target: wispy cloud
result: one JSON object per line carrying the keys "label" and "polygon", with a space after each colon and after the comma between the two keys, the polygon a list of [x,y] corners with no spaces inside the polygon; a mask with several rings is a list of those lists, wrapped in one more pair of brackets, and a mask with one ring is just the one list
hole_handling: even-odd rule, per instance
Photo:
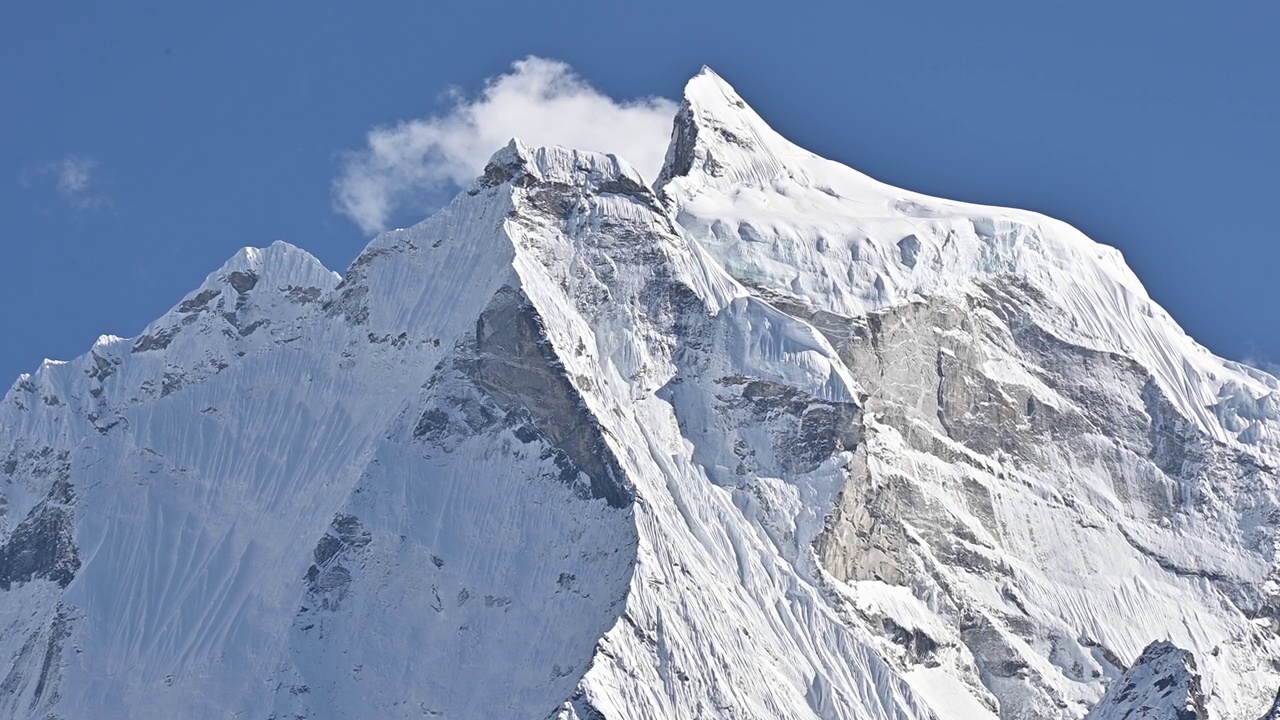
{"label": "wispy cloud", "polygon": [[32,172],[25,172],[21,179],[23,185],[29,187],[35,184],[43,185],[52,181],[53,188],[73,209],[80,211],[89,211],[111,207],[111,199],[102,191],[98,177],[99,163],[92,158],[71,154],[57,161],[43,166]]}
{"label": "wispy cloud", "polygon": [[1262,370],[1274,376],[1280,378],[1280,363],[1272,362],[1266,353],[1260,350],[1253,342],[1247,343],[1247,348],[1245,356],[1242,360],[1243,364]]}
{"label": "wispy cloud", "polygon": [[677,104],[669,99],[652,97],[619,102],[594,89],[565,63],[532,56],[513,63],[511,71],[488,80],[480,93],[472,98],[454,90],[451,107],[445,113],[370,130],[365,149],[346,154],[340,176],[333,183],[334,207],[369,233],[383,230],[397,211],[425,209],[425,203],[440,199],[440,194],[466,185],[481,172],[489,157],[514,136],[531,146],[554,145],[613,153],[633,164],[644,177],[652,180],[660,170]]}

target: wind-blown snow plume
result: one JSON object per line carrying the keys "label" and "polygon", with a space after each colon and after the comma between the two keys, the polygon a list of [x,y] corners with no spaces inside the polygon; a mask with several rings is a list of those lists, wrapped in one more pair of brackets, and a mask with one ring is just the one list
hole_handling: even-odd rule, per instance
{"label": "wind-blown snow plume", "polygon": [[333,184],[335,209],[357,223],[365,233],[384,229],[391,217],[399,208],[420,210],[422,199],[466,184],[479,174],[493,150],[516,136],[530,145],[557,145],[614,153],[633,163],[646,179],[652,180],[660,168],[676,105],[671,99],[652,97],[619,102],[597,91],[563,62],[531,56],[514,63],[511,72],[490,79],[474,99],[457,93],[455,104],[446,113],[369,131],[366,148],[348,154],[341,174]]}

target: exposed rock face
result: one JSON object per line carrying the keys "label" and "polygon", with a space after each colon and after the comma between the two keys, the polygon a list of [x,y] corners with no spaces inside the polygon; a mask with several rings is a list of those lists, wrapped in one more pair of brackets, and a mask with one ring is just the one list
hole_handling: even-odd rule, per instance
{"label": "exposed rock face", "polygon": [[1114,682],[1111,688],[1094,709],[1086,716],[1086,720],[1135,720],[1149,717],[1153,720],[1204,720],[1208,715],[1194,656],[1166,641],[1159,641],[1148,646],[1129,669]]}
{"label": "exposed rock face", "polygon": [[1260,718],[1260,720],[1280,720],[1280,691],[1277,691],[1277,697],[1270,710],[1265,715]]}
{"label": "exposed rock face", "polygon": [[614,156],[510,143],[454,202],[420,225],[376,237],[341,277],[292,245],[243,250],[136,339],[103,337],[84,357],[21,377],[0,404],[0,658],[0,718],[194,717],[514,717],[595,720],[690,718],[933,720],[1156,717],[1255,720],[1271,706],[1279,680],[1280,381],[1209,355],[1153,304],[1117,255],[1061,224],[1029,213],[963,205],[903,192],[802,151],[780,137],[709,71],[690,82],[656,189]]}
{"label": "exposed rock face", "polygon": [[[1157,567],[1173,591],[1221,598],[1238,609],[1243,636],[1273,643],[1247,623],[1248,617],[1269,616],[1272,601],[1250,568],[1245,573],[1169,554],[1179,543],[1170,530],[1192,524],[1197,516],[1220,514],[1238,523],[1254,509],[1219,501],[1225,495],[1237,504],[1252,482],[1274,483],[1275,473],[1247,455],[1207,437],[1175,412],[1147,372],[1126,357],[1066,344],[1028,320],[1026,310],[1036,300],[1024,292],[1014,303],[1015,279],[975,292],[962,307],[940,300],[874,313],[836,346],[868,391],[867,411],[877,419],[872,434],[879,439],[847,487],[816,546],[825,568],[846,583],[878,582],[915,588],[919,596],[933,598],[939,615],[960,631],[956,648],[972,663],[1006,715],[1010,705],[1028,704],[1021,717],[1057,717],[1061,704],[1088,702],[1066,688],[1114,673],[1116,658],[1133,651],[1063,625],[1070,617],[1044,586],[1072,587],[1073,582],[1102,597],[1122,590],[1090,576],[1104,569],[1140,575]],[[1157,633],[1159,598],[1151,598],[1124,621]],[[1262,533],[1240,538],[1242,552],[1269,558],[1273,538]],[[1061,659],[1037,669],[1040,642],[1053,647]],[[975,592],[974,579],[997,593],[995,604]],[[928,468],[905,474],[903,468],[925,460]]]}
{"label": "exposed rock face", "polygon": [[41,579],[51,581],[63,589],[72,581],[81,564],[78,549],[75,544],[72,508],[75,497],[68,478],[59,478],[50,489],[49,494],[29,512],[26,518],[15,526],[0,549],[0,591],[8,591],[15,585]]}
{"label": "exposed rock face", "polygon": [[606,500],[612,508],[626,508],[632,500],[632,489],[602,434],[602,429],[567,376],[545,334],[542,319],[523,292],[504,286],[477,319],[472,350],[459,364],[461,370],[488,398],[505,418],[520,419],[522,434],[541,434],[550,446],[558,449],[557,461],[568,484],[578,483],[580,473],[586,477],[585,497]]}

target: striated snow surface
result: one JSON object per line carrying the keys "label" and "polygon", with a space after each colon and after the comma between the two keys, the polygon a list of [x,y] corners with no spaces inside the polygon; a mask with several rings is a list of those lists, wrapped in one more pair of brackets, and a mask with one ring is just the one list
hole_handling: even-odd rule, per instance
{"label": "striated snow surface", "polygon": [[1255,720],[1268,711],[1280,687],[1280,575],[1275,568],[1280,505],[1280,382],[1200,348],[1150,299],[1118,254],[1049,217],[938,200],[889,187],[783,140],[719,78],[707,70],[690,81],[656,190],[617,157],[513,143],[496,153],[480,179],[426,222],[376,237],[341,277],[290,244],[243,250],[137,338],[102,337],[87,355],[21,376],[0,405],[0,659],[0,718],[509,718],[600,720],[680,718],[1070,718],[1179,717],[1138,713],[1172,662],[1212,719]]}

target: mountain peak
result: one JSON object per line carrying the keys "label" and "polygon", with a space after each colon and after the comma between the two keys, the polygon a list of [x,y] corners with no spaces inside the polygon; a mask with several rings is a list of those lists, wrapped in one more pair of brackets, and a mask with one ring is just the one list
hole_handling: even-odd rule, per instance
{"label": "mountain peak", "polygon": [[655,186],[661,191],[676,178],[706,176],[736,183],[763,172],[755,166],[764,163],[763,175],[772,175],[782,168],[776,157],[776,149],[791,146],[767,125],[761,117],[747,104],[730,84],[708,67],[704,68],[686,84],[683,101],[675,118],[672,137],[664,164]]}
{"label": "mountain peak", "polygon": [[260,277],[269,276],[277,285],[304,285],[331,286],[338,281],[339,276],[326,268],[321,261],[307,251],[287,242],[277,240],[267,247],[243,247],[230,257],[219,269],[208,276],[196,293],[209,289],[222,290],[223,286],[230,285],[236,292],[243,293],[252,290]]}
{"label": "mountain peak", "polygon": [[880,183],[851,168],[820,157],[796,145],[775,131],[741,96],[729,83],[711,69],[706,67],[686,84],[683,101],[677,113],[667,155],[654,187],[660,194],[670,198],[687,198],[707,188],[723,193],[735,187],[768,188],[782,182],[820,190],[829,195],[837,194],[884,204],[884,200],[903,196],[905,192]]}
{"label": "mountain peak", "polygon": [[698,73],[686,83],[684,94],[686,101],[695,102],[704,107],[717,101],[727,101],[730,105],[740,108],[746,108],[745,103],[730,84],[710,67],[704,65]]}
{"label": "mountain peak", "polygon": [[648,192],[646,183],[636,169],[624,160],[612,154],[570,149],[558,146],[529,147],[516,137],[492,156],[481,175],[467,192],[474,196],[482,190],[510,182],[520,185],[542,182],[591,189],[604,189],[622,186],[638,191]]}
{"label": "mountain peak", "polygon": [[1167,641],[1157,641],[1151,643],[1128,670],[1120,677],[1094,709],[1087,715],[1085,720],[1124,720],[1141,717],[1155,717],[1179,720],[1198,720],[1208,717],[1200,677],[1193,654]]}

